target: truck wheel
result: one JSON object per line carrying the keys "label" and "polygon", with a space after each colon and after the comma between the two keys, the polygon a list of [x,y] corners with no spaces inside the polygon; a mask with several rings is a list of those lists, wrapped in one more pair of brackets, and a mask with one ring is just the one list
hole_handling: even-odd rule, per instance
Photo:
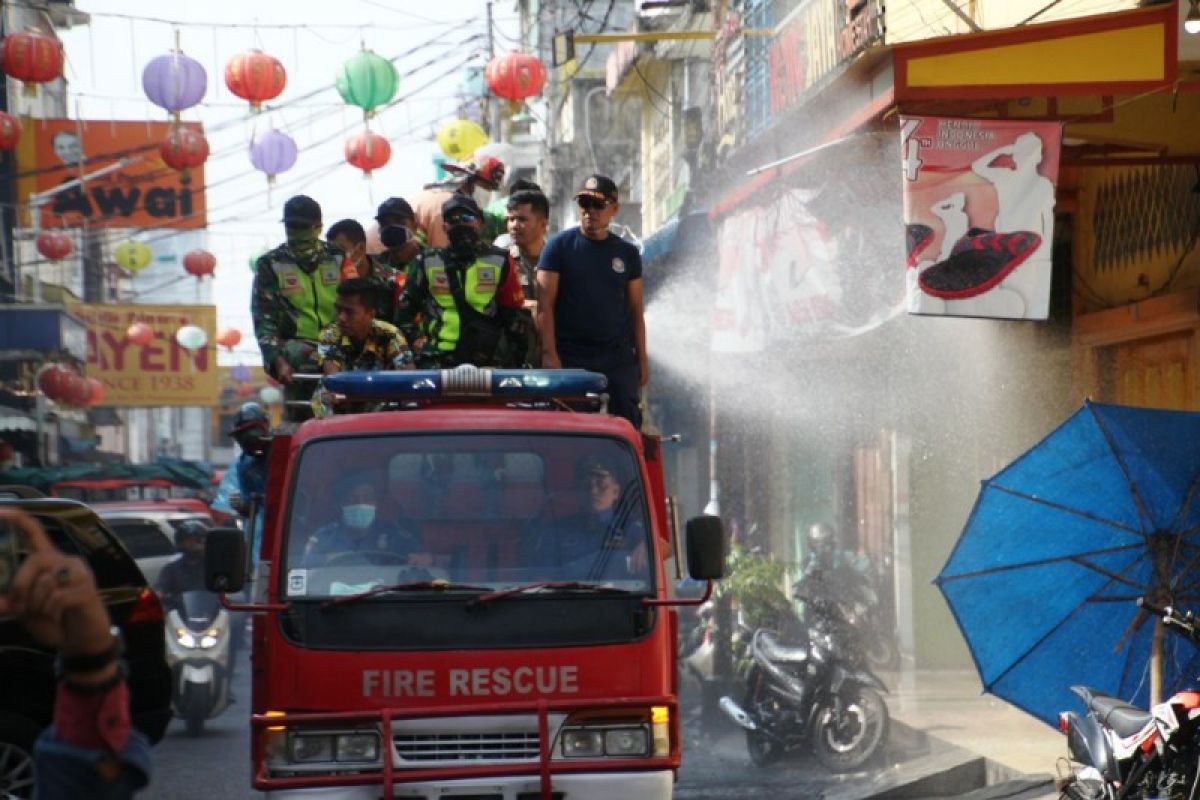
{"label": "truck wheel", "polygon": [[34,778],[33,744],[40,732],[36,725],[23,717],[0,713],[0,798],[33,798]]}

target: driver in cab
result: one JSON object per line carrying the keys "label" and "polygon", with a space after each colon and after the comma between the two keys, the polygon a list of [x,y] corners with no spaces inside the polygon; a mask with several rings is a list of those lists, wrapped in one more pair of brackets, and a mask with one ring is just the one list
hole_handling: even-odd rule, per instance
{"label": "driver in cab", "polygon": [[645,530],[641,520],[640,495],[624,494],[620,468],[611,460],[603,457],[591,456],[583,458],[578,466],[579,491],[583,498],[584,508],[578,513],[541,528],[525,539],[523,560],[545,571],[557,572],[556,579],[579,580],[623,579],[646,577],[648,568]]}
{"label": "driver in cab", "polygon": [[418,534],[408,531],[396,523],[383,520],[379,514],[381,495],[378,475],[372,470],[359,470],[343,476],[333,483],[333,502],[339,506],[339,518],[318,528],[306,544],[301,562],[304,567],[326,566],[338,562],[375,564],[428,565],[432,560]]}

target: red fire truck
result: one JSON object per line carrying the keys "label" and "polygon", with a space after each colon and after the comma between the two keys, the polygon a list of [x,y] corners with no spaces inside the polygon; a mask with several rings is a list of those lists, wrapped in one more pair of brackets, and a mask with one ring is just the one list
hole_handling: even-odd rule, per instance
{"label": "red fire truck", "polygon": [[[672,505],[665,496],[659,438],[639,434],[623,419],[589,411],[604,388],[603,376],[576,370],[508,371],[463,367],[439,372],[351,373],[325,378],[325,388],[351,404],[383,405],[383,409],[312,420],[273,440],[269,461],[265,525],[255,588],[253,611],[252,785],[274,797],[369,798],[669,798],[681,755],[676,670],[676,612],[671,590],[680,558]],[[687,561],[691,578],[707,582],[724,572],[724,536],[717,517],[697,517],[686,524]],[[231,593],[241,589],[246,562],[242,534],[234,529],[217,529],[210,534],[207,557],[208,586]]]}

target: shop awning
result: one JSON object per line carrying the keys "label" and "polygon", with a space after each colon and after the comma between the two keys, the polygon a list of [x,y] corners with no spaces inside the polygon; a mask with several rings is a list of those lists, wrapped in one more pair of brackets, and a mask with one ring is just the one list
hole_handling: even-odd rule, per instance
{"label": "shop awning", "polygon": [[1140,9],[999,30],[949,36],[896,45],[893,50],[896,102],[915,100],[952,100],[1030,97],[1133,94],[1163,88],[1176,79],[1178,51],[1178,22],[1175,4],[1169,3]]}
{"label": "shop awning", "polygon": [[36,420],[28,413],[13,408],[0,408],[0,433],[8,431],[35,432],[37,427]]}

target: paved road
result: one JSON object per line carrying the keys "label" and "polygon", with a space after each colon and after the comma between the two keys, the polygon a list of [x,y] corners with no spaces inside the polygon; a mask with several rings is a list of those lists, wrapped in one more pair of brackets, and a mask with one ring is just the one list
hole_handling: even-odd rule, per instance
{"label": "paved road", "polygon": [[195,738],[187,736],[182,722],[173,720],[164,738],[154,750],[155,773],[150,786],[141,796],[165,800],[214,800],[218,798],[261,798],[261,793],[250,790],[249,737],[248,715],[250,695],[249,666],[248,661],[240,665],[234,684],[236,702],[219,717],[208,722],[202,734]]}

